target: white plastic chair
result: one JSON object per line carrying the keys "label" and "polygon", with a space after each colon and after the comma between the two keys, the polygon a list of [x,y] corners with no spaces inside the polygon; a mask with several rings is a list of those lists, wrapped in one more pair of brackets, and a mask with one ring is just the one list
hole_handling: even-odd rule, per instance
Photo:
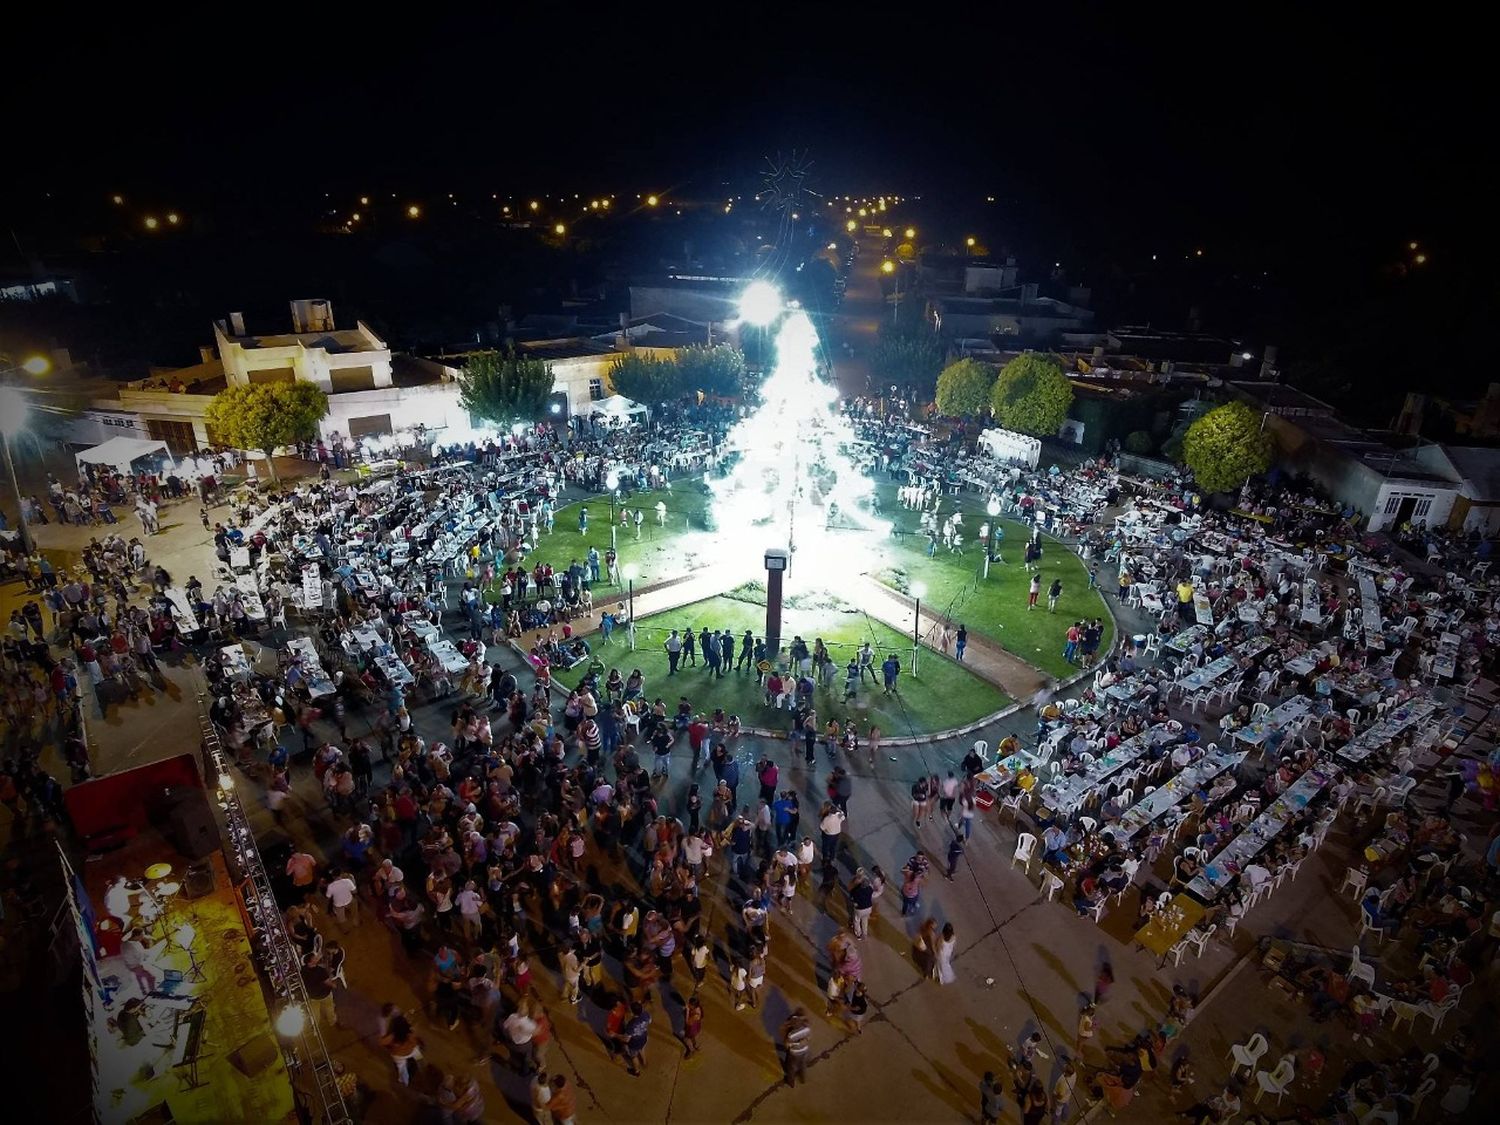
{"label": "white plastic chair", "polygon": [[1415,1019],[1419,1012],[1418,1006],[1408,1002],[1394,999],[1390,1002],[1389,1009],[1393,1017],[1392,1024],[1392,1031],[1399,1031],[1401,1023],[1405,1022],[1410,1026],[1414,1027]]}
{"label": "white plastic chair", "polygon": [[1056,895],[1064,886],[1064,881],[1051,871],[1044,868],[1042,890],[1046,901],[1053,901]]}
{"label": "white plastic chair", "polygon": [[1201,958],[1218,927],[1215,923],[1210,925],[1205,929],[1190,931],[1186,939],[1195,947],[1197,956]]}
{"label": "white plastic chair", "polygon": [[1079,818],[1078,822],[1085,832],[1091,835],[1097,831],[1098,827],[1098,822],[1095,818],[1084,816]]}
{"label": "white plastic chair", "polygon": [[1432,1033],[1436,1034],[1447,1014],[1455,1008],[1459,1001],[1459,996],[1451,993],[1439,1004],[1428,1003],[1421,1005],[1418,1009],[1420,1013],[1429,1017],[1432,1022]]}
{"label": "white plastic chair", "polygon": [[1260,1058],[1264,1056],[1268,1050],[1268,1043],[1264,1035],[1257,1032],[1244,1044],[1236,1044],[1232,1046],[1227,1057],[1232,1063],[1230,1074],[1231,1078],[1242,1065],[1249,1071],[1253,1071],[1257,1065]]}
{"label": "white plastic chair", "polygon": [[1021,865],[1029,876],[1029,865],[1039,838],[1030,833],[1021,833],[1018,837],[1013,859],[1013,866]]}
{"label": "white plastic chair", "polygon": [[1373,992],[1375,984],[1375,971],[1374,966],[1364,961],[1362,957],[1360,946],[1356,944],[1353,948],[1351,965],[1346,974],[1346,979],[1363,981]]}
{"label": "white plastic chair", "polygon": [[1411,1120],[1420,1120],[1420,1110],[1423,1102],[1435,1089],[1437,1085],[1437,1079],[1429,1076],[1421,1083],[1413,1094],[1411,1100]]}
{"label": "white plastic chair", "polygon": [[1351,868],[1346,871],[1345,879],[1339,888],[1340,894],[1346,890],[1352,890],[1355,901],[1360,901],[1368,880],[1368,873],[1362,868]]}
{"label": "white plastic chair", "polygon": [[1252,721],[1257,721],[1269,713],[1271,709],[1269,705],[1262,701],[1258,701],[1251,707],[1250,717]]}
{"label": "white plastic chair", "polygon": [[1258,1071],[1256,1077],[1258,1088],[1254,1101],[1257,1105],[1264,1093],[1276,1093],[1278,1104],[1287,1091],[1295,1077],[1295,1056],[1289,1053],[1283,1055],[1272,1072]]}
{"label": "white plastic chair", "polygon": [[1011,811],[1014,817],[1018,819],[1021,806],[1027,799],[1028,793],[1023,791],[1012,796],[1008,796],[1002,799],[1000,809],[1000,816],[1007,810]]}

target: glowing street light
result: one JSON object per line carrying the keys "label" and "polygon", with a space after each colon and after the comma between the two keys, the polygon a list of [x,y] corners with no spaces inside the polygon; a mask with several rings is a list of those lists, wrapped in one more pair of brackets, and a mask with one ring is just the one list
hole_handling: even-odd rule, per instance
{"label": "glowing street light", "polygon": [[646,202],[649,207],[654,207],[658,206],[659,199],[655,194],[647,195]]}
{"label": "glowing street light", "polygon": [[972,236],[966,237],[966,247],[972,249],[976,244],[976,239]]}
{"label": "glowing street light", "polygon": [[882,261],[881,268],[882,272],[888,275],[894,273],[895,269],[895,264],[889,260]]}
{"label": "glowing street light", "polygon": [[916,230],[912,227],[907,227],[904,232],[905,238],[909,240],[916,238]]}
{"label": "glowing street light", "polygon": [[159,221],[153,216],[149,216],[144,220],[144,224],[148,230],[156,230],[159,225]]}
{"label": "glowing street light", "polygon": [[856,231],[858,225],[856,221],[851,219],[846,224],[846,232],[852,233]]}
{"label": "glowing street light", "polygon": [[[112,198],[113,203],[117,205],[122,205],[124,202],[123,196],[119,194],[114,194]],[[1413,248],[1415,248],[1415,244],[1413,244]]]}
{"label": "glowing street light", "polygon": [[369,197],[362,195],[359,201],[362,206],[369,206]]}
{"label": "glowing street light", "polygon": [[882,233],[883,237],[888,239],[892,237],[892,232],[891,228],[883,228]]}
{"label": "glowing street light", "polygon": [[33,376],[43,376],[50,372],[52,365],[50,359],[40,354],[27,357],[20,365],[21,369]]}
{"label": "glowing street light", "polygon": [[407,209],[408,218],[417,219],[420,215],[420,207],[415,204],[411,204]]}
{"label": "glowing street light", "polygon": [[566,234],[566,226],[562,223],[557,223],[554,228],[554,233],[559,236],[562,236]]}
{"label": "glowing street light", "polygon": [[995,522],[1000,512],[1000,503],[997,497],[992,495],[989,499],[985,510],[990,518],[982,530],[986,539],[983,574],[987,579],[993,557],[993,542]]}
{"label": "glowing street light", "polygon": [[916,678],[918,667],[918,654],[920,647],[920,601],[927,591],[925,584],[920,581],[910,583],[909,590],[913,597],[915,604],[913,634],[912,676]]}
{"label": "glowing street light", "polygon": [[[3,453],[5,466],[18,514],[18,526],[23,550],[28,557],[33,553],[34,547],[27,522],[11,453],[11,440],[26,428],[27,422],[28,406],[25,396],[16,387],[0,386],[0,449]],[[30,370],[26,363],[22,367]]]}
{"label": "glowing street light", "polygon": [[782,298],[778,290],[768,282],[756,281],[747,286],[740,298],[739,305],[740,316],[745,322],[760,327],[769,326],[782,312]]}
{"label": "glowing street light", "polygon": [[1417,253],[1413,261],[1418,265],[1422,265],[1426,263],[1427,259],[1427,255],[1424,253]]}
{"label": "glowing street light", "polygon": [[169,224],[174,225],[178,224],[180,220],[179,216],[174,212],[168,214],[166,217]]}

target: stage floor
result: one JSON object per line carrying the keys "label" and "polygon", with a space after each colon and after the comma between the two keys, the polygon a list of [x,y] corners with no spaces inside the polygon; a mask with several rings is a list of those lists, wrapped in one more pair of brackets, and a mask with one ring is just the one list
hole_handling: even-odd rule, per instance
{"label": "stage floor", "polygon": [[[152,1000],[141,1017],[145,1036],[132,1046],[108,1023],[127,1001],[143,992],[119,956],[100,958],[100,980],[119,982],[109,1009],[99,1006],[95,1033],[100,1119],[108,1125],[165,1121],[214,1123],[294,1121],[292,1086],[255,968],[241,913],[220,851],[210,857],[215,879],[214,892],[190,901],[180,891],[166,900],[166,921],[153,929],[152,946],[166,938],[151,960],[152,971],[160,981],[170,969],[184,976],[173,996],[200,998],[206,1015],[196,1086],[189,1089],[189,1068],[172,1066],[178,1012]],[[190,862],[160,836],[152,833],[133,838],[125,847],[87,862],[81,874],[98,918],[105,916],[105,894],[117,874],[140,881],[147,867],[164,861],[173,867],[168,881],[181,881]],[[189,954],[172,938],[185,923],[197,933],[191,945],[203,978],[195,981]]]}

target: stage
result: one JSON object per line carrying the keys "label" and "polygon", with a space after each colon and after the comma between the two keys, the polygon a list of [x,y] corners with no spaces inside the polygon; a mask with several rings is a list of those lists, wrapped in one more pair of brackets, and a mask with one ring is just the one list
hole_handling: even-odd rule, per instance
{"label": "stage", "polygon": [[[107,1125],[168,1121],[214,1123],[295,1121],[292,1087],[253,960],[246,924],[220,850],[215,849],[195,865],[163,833],[140,821],[123,845],[87,860],[79,871],[99,939],[98,976],[101,996],[91,1030],[96,1058],[99,1119]],[[137,974],[119,950],[126,933],[107,919],[125,909],[127,926],[143,930],[139,943],[148,951]]]}

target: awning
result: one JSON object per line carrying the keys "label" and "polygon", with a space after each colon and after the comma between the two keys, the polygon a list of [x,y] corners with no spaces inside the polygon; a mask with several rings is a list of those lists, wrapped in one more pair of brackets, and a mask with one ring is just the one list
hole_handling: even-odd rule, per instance
{"label": "awning", "polygon": [[647,407],[624,396],[617,394],[593,403],[590,413],[615,418],[646,417],[650,415]]}
{"label": "awning", "polygon": [[117,437],[77,454],[75,459],[78,464],[97,464],[110,466],[122,473],[131,473],[134,462],[148,456],[159,455],[169,464],[174,463],[167,442],[157,440]]}

